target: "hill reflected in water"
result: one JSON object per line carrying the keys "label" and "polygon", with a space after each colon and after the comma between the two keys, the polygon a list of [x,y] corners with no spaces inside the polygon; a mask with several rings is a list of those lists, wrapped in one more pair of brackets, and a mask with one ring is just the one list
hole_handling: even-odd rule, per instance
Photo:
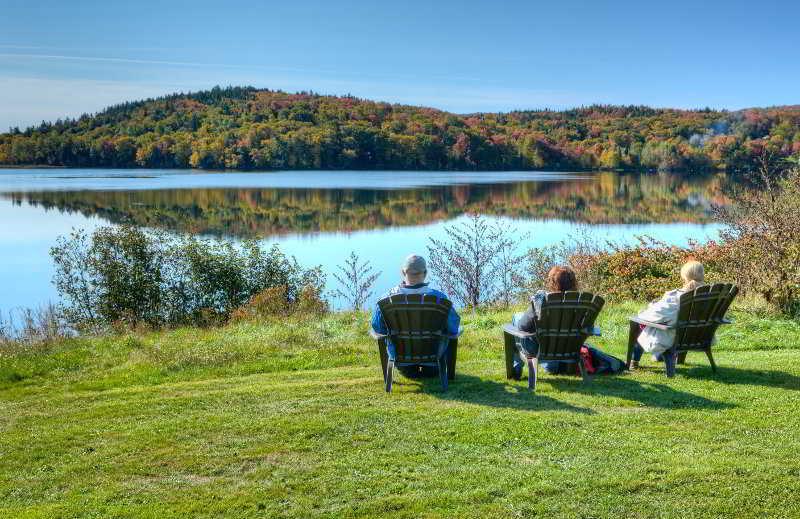
{"label": "hill reflected in water", "polygon": [[190,188],[123,190],[75,190],[65,191],[25,190],[0,193],[0,197],[49,210],[99,217],[113,223],[129,222],[136,225],[182,232],[239,237],[266,237],[294,233],[341,232],[427,224],[456,217],[469,212],[526,219],[555,219],[594,224],[621,224],[686,222],[703,223],[710,221],[712,205],[727,203],[726,192],[733,183],[723,175],[690,178],[668,175],[629,175],[606,172],[579,178],[559,180],[447,185],[394,189],[314,188],[293,187],[265,188],[194,187]]}

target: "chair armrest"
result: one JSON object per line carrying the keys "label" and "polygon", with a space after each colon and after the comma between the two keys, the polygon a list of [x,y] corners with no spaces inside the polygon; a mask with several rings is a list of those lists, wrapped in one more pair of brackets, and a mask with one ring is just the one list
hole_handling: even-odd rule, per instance
{"label": "chair armrest", "polygon": [[727,318],[724,318],[720,319],[720,324],[733,324],[733,320]]}
{"label": "chair armrest", "polygon": [[451,339],[455,339],[459,337],[463,334],[463,327],[459,327],[458,332],[454,334],[450,334],[447,336]]}
{"label": "chair armrest", "polygon": [[518,338],[522,339],[535,337],[537,335],[534,333],[530,333],[519,330],[518,328],[510,324],[505,324],[503,328],[504,333],[507,333]]}
{"label": "chair armrest", "polygon": [[388,337],[389,336],[385,334],[381,334],[370,328],[369,331],[369,335],[374,339],[378,340],[383,339]]}
{"label": "chair armrest", "polygon": [[647,326],[662,330],[670,330],[675,329],[675,326],[668,325],[660,323],[656,323],[645,320],[638,317],[634,316],[629,318],[630,321]]}
{"label": "chair armrest", "polygon": [[593,326],[595,327],[585,329],[585,333],[589,336],[602,336],[600,327],[596,326]]}

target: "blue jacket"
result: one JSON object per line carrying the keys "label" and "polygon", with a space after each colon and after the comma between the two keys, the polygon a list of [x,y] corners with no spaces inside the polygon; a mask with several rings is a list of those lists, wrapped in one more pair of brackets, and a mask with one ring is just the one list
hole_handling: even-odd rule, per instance
{"label": "blue jacket", "polygon": [[[401,284],[391,289],[379,299],[381,299],[398,294],[413,294],[434,295],[440,299],[449,299],[444,293],[429,287],[427,283],[423,283],[415,285],[409,285]],[[385,323],[379,306],[376,303],[372,318],[371,324],[374,331],[381,334],[388,334],[388,329]],[[460,324],[460,317],[454,308],[451,307],[448,317],[447,324],[447,333],[454,336],[458,333]]]}

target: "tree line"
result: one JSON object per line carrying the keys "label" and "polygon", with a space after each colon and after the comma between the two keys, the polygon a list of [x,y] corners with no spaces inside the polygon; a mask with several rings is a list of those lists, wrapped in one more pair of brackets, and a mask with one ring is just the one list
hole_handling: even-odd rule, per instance
{"label": "tree line", "polygon": [[120,167],[246,169],[526,170],[532,169],[575,170],[605,169],[698,172],[714,170],[750,171],[765,153],[784,158],[800,153],[800,106],[758,108],[736,111],[657,109],[641,106],[617,106],[597,105],[562,111],[543,110],[458,115],[430,108],[391,104],[355,98],[326,96],[308,92],[292,93],[243,87],[215,88],[208,91],[174,95],[117,105],[94,115],[43,123],[23,130],[13,128],[0,136],[0,164],[87,167]]}

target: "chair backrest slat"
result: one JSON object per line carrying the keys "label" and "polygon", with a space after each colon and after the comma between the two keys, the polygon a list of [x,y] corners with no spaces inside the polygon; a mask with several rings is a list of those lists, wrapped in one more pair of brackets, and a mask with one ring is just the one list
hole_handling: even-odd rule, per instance
{"label": "chair backrest slat", "polygon": [[588,336],[587,331],[593,327],[595,321],[605,302],[603,298],[587,292],[568,291],[568,292],[548,294],[541,308],[541,312],[536,321],[536,334],[539,347],[539,360],[577,359],[581,347]]}
{"label": "chair backrest slat", "polygon": [[727,311],[738,292],[738,288],[732,284],[722,283],[701,286],[692,291],[681,294],[676,329],[675,345],[678,350],[703,350],[710,347],[717,329],[724,318]]}
{"label": "chair backrest slat", "polygon": [[397,363],[427,363],[436,362],[436,355],[440,344],[447,331],[447,317],[453,303],[445,299],[440,299],[433,295],[409,294],[398,294],[377,301],[389,331],[388,335],[395,347]]}

